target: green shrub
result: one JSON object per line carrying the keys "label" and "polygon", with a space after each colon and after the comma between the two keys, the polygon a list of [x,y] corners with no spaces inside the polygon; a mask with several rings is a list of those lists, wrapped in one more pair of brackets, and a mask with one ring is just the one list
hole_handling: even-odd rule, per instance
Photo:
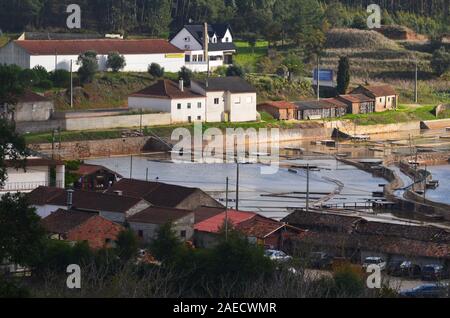
{"label": "green shrub", "polygon": [[50,78],[53,83],[54,88],[55,87],[66,88],[70,86],[70,72],[61,69],[50,73]]}
{"label": "green shrub", "polygon": [[49,80],[43,80],[38,83],[37,87],[45,90],[49,90],[53,88],[53,82]]}

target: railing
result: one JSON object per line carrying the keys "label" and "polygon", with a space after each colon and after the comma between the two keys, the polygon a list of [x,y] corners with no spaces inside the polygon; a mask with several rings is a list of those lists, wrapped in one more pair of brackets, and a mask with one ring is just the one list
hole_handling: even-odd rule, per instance
{"label": "railing", "polygon": [[43,181],[41,182],[6,182],[5,186],[0,186],[0,192],[16,192],[31,191],[41,186],[50,187],[64,188],[64,185],[62,181],[53,182]]}

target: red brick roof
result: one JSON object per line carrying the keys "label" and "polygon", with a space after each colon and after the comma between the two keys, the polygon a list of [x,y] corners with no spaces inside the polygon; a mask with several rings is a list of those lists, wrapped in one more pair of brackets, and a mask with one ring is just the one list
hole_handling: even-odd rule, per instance
{"label": "red brick roof", "polygon": [[268,101],[257,106],[267,106],[265,105],[279,109],[297,109],[296,105],[292,103],[285,101]]}
{"label": "red brick roof", "polygon": [[[205,220],[195,225],[195,230],[203,232],[218,233],[221,227],[224,225],[226,217],[226,213],[224,212],[211,218]],[[258,214],[251,212],[245,212],[233,210],[228,210],[228,221],[236,226],[245,221],[248,221],[256,216]]]}
{"label": "red brick roof", "polygon": [[173,222],[185,217],[193,213],[192,211],[176,209],[160,207],[150,207],[132,216],[127,219],[128,222],[138,223],[153,224],[163,225],[169,222]]}
{"label": "red brick roof", "polygon": [[184,91],[179,90],[179,84],[174,82],[170,80],[160,80],[153,85],[146,88],[131,95],[133,97],[144,97],[164,99],[176,99],[197,98],[201,98],[205,96],[196,93],[185,87]]}
{"label": "red brick roof", "polygon": [[195,219],[195,224],[199,223],[205,220],[220,214],[226,211],[226,207],[219,208],[221,207],[210,207],[202,206],[195,210],[194,209]]}
{"label": "red brick roof", "polygon": [[23,48],[31,55],[78,55],[87,51],[92,50],[96,51],[99,54],[105,55],[113,51],[118,52],[121,54],[158,54],[179,53],[183,52],[165,40],[161,39],[126,40],[103,39],[93,39],[89,40],[20,40],[14,41],[15,44]]}

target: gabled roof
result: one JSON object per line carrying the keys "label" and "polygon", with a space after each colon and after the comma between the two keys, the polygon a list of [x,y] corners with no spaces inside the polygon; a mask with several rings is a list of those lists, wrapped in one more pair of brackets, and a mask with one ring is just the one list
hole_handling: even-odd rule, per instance
{"label": "gabled roof", "polygon": [[185,87],[183,92],[181,91],[178,84],[170,80],[159,80],[158,82],[146,88],[131,95],[131,97],[143,97],[163,99],[177,99],[196,98],[200,98],[204,96],[196,93]]}
{"label": "gabled roof", "polygon": [[40,221],[45,230],[50,233],[61,234],[65,234],[81,225],[87,221],[91,218],[98,216],[98,214],[94,213],[84,212],[72,210],[68,211],[66,210],[60,209]]}
{"label": "gabled roof", "polygon": [[[218,233],[224,224],[227,217],[226,212],[217,215],[203,221],[195,225],[195,230],[202,232],[214,233]],[[228,222],[236,226],[243,222],[248,221],[256,216],[258,214],[251,212],[245,212],[233,210],[228,210]]]}
{"label": "gabled roof", "polygon": [[[116,194],[107,194],[94,192],[75,190],[73,193],[73,203],[72,207],[81,210],[100,212],[106,212],[125,213],[133,207],[137,205],[142,199],[136,197],[126,196],[120,196]],[[49,187],[39,187],[33,191],[27,196],[28,202],[32,205],[45,205],[66,206],[68,195],[66,190]]]}
{"label": "gabled roof", "polygon": [[279,109],[297,109],[296,105],[290,102],[284,101],[269,101],[262,103],[257,106],[268,106]]}
{"label": "gabled roof", "polygon": [[22,95],[18,97],[18,103],[23,103],[42,102],[48,102],[51,100],[43,96],[28,90],[26,90]]}
{"label": "gabled roof", "polygon": [[195,224],[199,223],[205,220],[220,214],[226,211],[226,207],[221,208],[217,207],[211,207],[203,206],[194,210],[195,218]]}
{"label": "gabled roof", "polygon": [[337,214],[316,212],[312,211],[307,212],[302,210],[298,210],[286,217],[282,221],[294,226],[301,228],[314,229],[318,229],[326,231],[336,232],[340,232],[349,233],[355,229],[355,227],[358,223],[363,221],[363,219],[359,217],[349,216]]}
{"label": "gabled roof", "polygon": [[78,55],[87,51],[92,50],[96,51],[99,54],[105,55],[111,52],[118,52],[121,54],[158,54],[181,53],[183,52],[167,41],[160,39],[126,40],[102,39],[97,39],[93,40],[20,40],[14,41],[15,44],[21,47],[31,55]]}
{"label": "gabled roof", "polygon": [[207,83],[204,81],[193,81],[205,90],[209,92],[213,92],[228,91],[232,93],[256,93],[256,89],[252,85],[242,78],[237,76],[235,77],[221,77],[209,78]]}
{"label": "gabled roof", "polygon": [[[230,42],[221,42],[228,29],[232,35],[232,30],[230,24],[208,24],[208,35],[211,39],[215,33],[218,38],[218,43],[209,43],[208,47],[210,51],[214,52],[215,51],[235,51],[236,47],[234,43]],[[189,24],[184,26],[184,30],[185,28],[203,48],[204,36],[203,37],[204,29],[204,25],[200,24]]]}
{"label": "gabled roof", "polygon": [[106,193],[113,193],[116,191],[121,191],[126,196],[139,197],[156,206],[171,207],[173,208],[177,206],[196,192],[202,190],[195,188],[191,188],[155,182],[149,182],[138,180],[126,179],[122,179],[113,185]]}
{"label": "gabled roof", "polygon": [[374,86],[376,85],[370,86],[365,86],[361,85],[356,89],[354,90],[357,91],[362,88],[363,89],[371,93],[376,97],[380,97],[387,96],[397,95],[397,93],[393,87],[389,85],[384,85]]}
{"label": "gabled roof", "polygon": [[353,103],[357,103],[368,102],[374,101],[374,99],[370,97],[363,94],[350,94],[346,95],[341,95],[337,98]]}
{"label": "gabled roof", "polygon": [[133,223],[156,224],[161,225],[173,222],[193,214],[193,212],[188,210],[184,210],[169,208],[160,207],[152,206],[128,218],[127,221]]}
{"label": "gabled roof", "polygon": [[81,164],[78,169],[78,170],[72,172],[80,176],[87,176],[98,172],[103,170],[116,175],[119,177],[121,177],[120,175],[113,171],[105,167],[100,165],[82,164]]}

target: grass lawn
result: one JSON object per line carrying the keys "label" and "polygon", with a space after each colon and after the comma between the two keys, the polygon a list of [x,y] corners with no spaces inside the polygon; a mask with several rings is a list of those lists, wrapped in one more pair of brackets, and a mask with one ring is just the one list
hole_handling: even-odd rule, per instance
{"label": "grass lawn", "polygon": [[268,41],[257,41],[255,48],[250,47],[248,43],[244,41],[235,41],[237,49],[237,54],[235,58],[236,63],[245,67],[251,68],[253,71],[257,64],[257,63],[261,57],[267,56],[268,50]]}
{"label": "grass lawn", "polygon": [[[365,125],[388,124],[392,124],[400,122],[417,121],[432,120],[437,119],[433,112],[436,107],[433,105],[425,105],[417,107],[410,107],[406,105],[400,105],[397,111],[389,111],[378,113],[367,114],[361,115],[354,115],[352,114],[344,116],[342,119],[346,119],[354,121],[357,125]],[[445,116],[441,116],[439,117],[445,118]]]}

